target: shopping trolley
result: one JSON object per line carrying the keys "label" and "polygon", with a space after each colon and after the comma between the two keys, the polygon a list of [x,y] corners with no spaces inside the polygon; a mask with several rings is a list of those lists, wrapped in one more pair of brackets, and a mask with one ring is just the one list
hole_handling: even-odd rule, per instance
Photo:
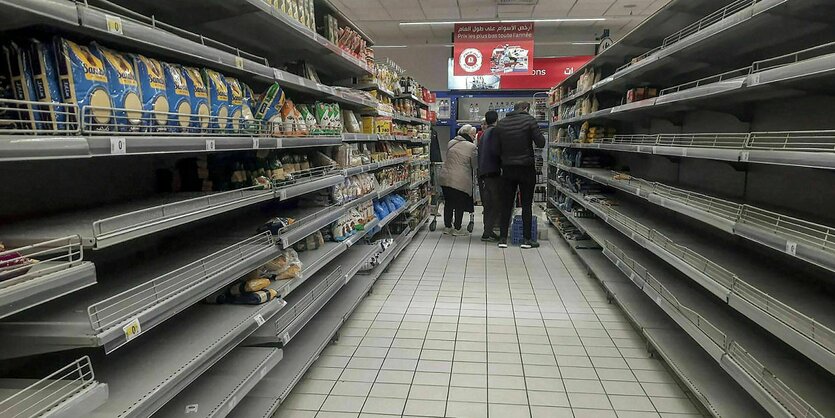
{"label": "shopping trolley", "polygon": [[[439,181],[439,172],[443,164],[442,162],[433,162],[430,169],[430,183],[431,187],[430,196],[430,212],[432,219],[429,225],[429,231],[435,231],[437,226],[437,217],[440,216],[440,207],[444,200],[442,190]],[[475,216],[474,211],[470,213],[470,219],[467,228],[468,232],[472,233],[474,229],[474,222]],[[476,184],[474,181],[474,188]]]}

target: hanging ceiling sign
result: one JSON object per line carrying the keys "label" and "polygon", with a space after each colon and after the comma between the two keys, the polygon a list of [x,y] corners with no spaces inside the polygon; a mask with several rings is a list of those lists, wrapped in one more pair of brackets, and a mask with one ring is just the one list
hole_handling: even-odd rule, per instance
{"label": "hanging ceiling sign", "polygon": [[511,23],[477,23],[455,24],[454,37],[454,76],[501,75],[530,75],[533,69],[534,41],[533,22],[513,22]]}

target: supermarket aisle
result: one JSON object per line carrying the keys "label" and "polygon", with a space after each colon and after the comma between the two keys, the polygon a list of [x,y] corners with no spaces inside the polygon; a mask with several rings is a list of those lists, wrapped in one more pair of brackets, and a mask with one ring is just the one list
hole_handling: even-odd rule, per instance
{"label": "supermarket aisle", "polygon": [[608,304],[600,286],[591,278],[562,240],[553,240],[538,250],[523,251],[513,247],[505,251],[479,241],[479,226],[472,236],[453,239],[438,232],[422,231],[375,285],[373,294],[362,302],[340,333],[340,342],[327,348],[276,414],[279,418],[380,417],[400,416],[481,418],[548,417],[688,418],[701,416],[659,361],[649,358],[642,341],[616,306]]}

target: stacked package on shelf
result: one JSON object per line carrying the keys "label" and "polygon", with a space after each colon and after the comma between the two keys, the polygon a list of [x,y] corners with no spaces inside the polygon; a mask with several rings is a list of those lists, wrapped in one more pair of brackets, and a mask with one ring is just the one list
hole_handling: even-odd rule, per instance
{"label": "stacked package on shelf", "polygon": [[333,223],[330,228],[331,233],[330,238],[336,242],[342,242],[360,232],[365,230],[365,226],[376,218],[371,201],[367,201],[352,208]]}
{"label": "stacked package on shelf", "polygon": [[3,47],[7,67],[11,73],[12,97],[19,100],[40,101],[51,106],[24,106],[16,119],[31,122],[21,128],[60,130],[75,128],[78,121],[72,107],[56,106],[62,103],[74,105],[79,109],[81,120],[87,129],[103,131],[213,133],[238,133],[241,126],[253,127],[249,87],[237,80],[207,68],[185,67],[176,63],[167,63],[143,55],[126,53],[94,43],[88,46],[60,37],[55,37],[50,43],[34,39],[28,40],[23,47],[13,42]]}
{"label": "stacked package on shelf", "polygon": [[342,114],[339,105],[335,103],[315,102],[311,104],[297,104],[286,97],[284,91],[277,82],[268,88],[262,97],[255,113],[255,118],[261,121],[274,136],[283,136],[336,135],[342,132],[343,127]]}
{"label": "stacked package on shelf", "polygon": [[286,14],[308,28],[315,31],[315,24],[314,1],[310,0],[264,0],[273,4],[273,8]]}
{"label": "stacked package on shelf", "polygon": [[302,264],[296,251],[292,249],[286,249],[277,257],[221,290],[206,298],[205,302],[212,304],[239,304],[256,305],[265,303],[274,299],[279,295],[276,290],[269,288],[273,281],[288,280],[301,278]]}

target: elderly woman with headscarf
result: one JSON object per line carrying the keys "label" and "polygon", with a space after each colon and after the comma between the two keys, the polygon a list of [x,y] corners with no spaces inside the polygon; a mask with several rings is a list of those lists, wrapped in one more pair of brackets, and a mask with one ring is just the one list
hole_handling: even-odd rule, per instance
{"label": "elderly woman with headscarf", "polygon": [[440,172],[440,178],[439,183],[442,188],[444,199],[444,216],[445,234],[456,236],[468,234],[461,229],[464,212],[474,212],[473,197],[473,174],[477,168],[477,148],[473,141],[476,134],[476,129],[468,124],[460,128],[457,136],[449,141],[446,158]]}

